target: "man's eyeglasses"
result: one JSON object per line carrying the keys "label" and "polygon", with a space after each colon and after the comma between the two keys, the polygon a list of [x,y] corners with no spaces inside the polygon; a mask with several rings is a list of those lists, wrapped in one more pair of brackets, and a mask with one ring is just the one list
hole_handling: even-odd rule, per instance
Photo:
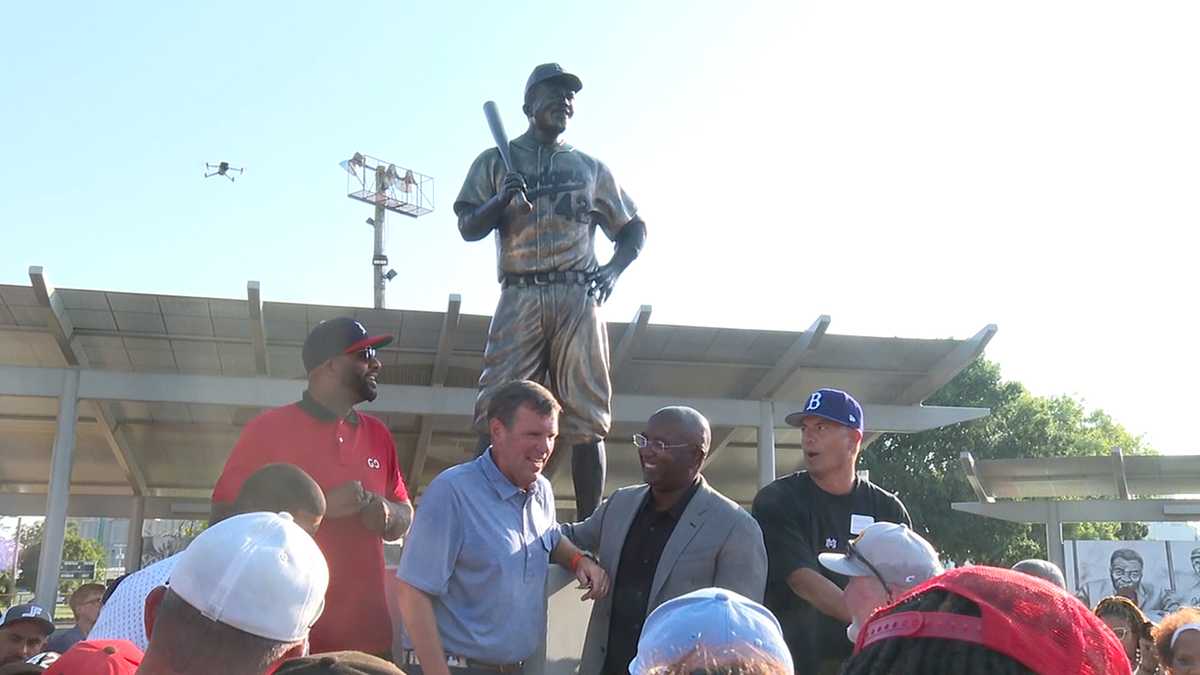
{"label": "man's eyeglasses", "polygon": [[639,449],[651,448],[658,452],[663,452],[669,449],[687,447],[694,445],[691,443],[667,444],[660,440],[652,441],[641,433],[632,435],[633,445]]}
{"label": "man's eyeglasses", "polygon": [[893,596],[890,587],[876,567],[864,556],[856,548],[853,541],[847,543],[848,554],[852,559],[856,559],[860,561],[864,564],[880,583],[887,594],[890,602]]}

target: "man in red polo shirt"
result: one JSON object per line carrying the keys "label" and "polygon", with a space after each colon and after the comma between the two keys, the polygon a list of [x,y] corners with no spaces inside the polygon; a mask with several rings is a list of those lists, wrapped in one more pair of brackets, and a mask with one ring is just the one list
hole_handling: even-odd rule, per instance
{"label": "man in red polo shirt", "polygon": [[264,412],[246,424],[215,486],[212,498],[214,519],[230,507],[246,477],[265,464],[284,462],[299,466],[319,484],[326,494],[327,508],[325,520],[314,537],[329,564],[330,580],[323,614],[310,633],[311,653],[354,650],[387,656],[394,636],[386,603],[383,540],[396,540],[407,532],[413,512],[389,430],[378,418],[356,412],[353,405],[377,398],[377,376],[382,367],[375,350],[392,342],[392,336],[370,336],[360,323],[350,318],[337,318],[320,323],[306,338],[302,353],[309,384],[300,402]]}

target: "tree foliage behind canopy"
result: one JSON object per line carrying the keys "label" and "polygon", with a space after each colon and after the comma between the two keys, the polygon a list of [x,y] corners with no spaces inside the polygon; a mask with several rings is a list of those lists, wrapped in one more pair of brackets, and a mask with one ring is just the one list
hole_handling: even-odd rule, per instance
{"label": "tree foliage behind canopy", "polygon": [[[20,537],[21,549],[19,560],[20,571],[16,587],[31,591],[35,589],[39,572],[40,554],[44,530],[44,521],[23,530]],[[106,558],[105,551],[98,541],[81,537],[76,524],[68,521],[64,542],[62,561],[85,561],[97,563],[97,571],[104,565]],[[59,585],[59,591],[65,593],[87,581],[85,580],[62,580]]]}
{"label": "tree foliage behind canopy", "polygon": [[[1030,394],[1020,383],[1002,380],[998,365],[980,357],[925,403],[931,405],[989,407],[992,414],[982,419],[915,434],[882,434],[860,457],[860,468],[869,469],[872,481],[889,490],[897,492],[909,510],[918,529],[922,529],[946,560],[1008,566],[1026,557],[1046,557],[1044,526],[1005,522],[950,510],[950,502],[976,500],[959,462],[960,452],[970,451],[977,460],[1016,458],[1107,455],[1117,446],[1127,454],[1153,454],[1153,450],[1101,410],[1087,411],[1081,402],[1069,396],[1041,397]],[[1146,535],[1146,526],[1133,523],[1092,523],[1064,525],[1064,539],[1138,539]]]}

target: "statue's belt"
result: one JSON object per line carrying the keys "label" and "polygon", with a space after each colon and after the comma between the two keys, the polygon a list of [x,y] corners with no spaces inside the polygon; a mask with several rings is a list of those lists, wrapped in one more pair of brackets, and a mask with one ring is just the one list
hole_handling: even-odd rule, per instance
{"label": "statue's belt", "polygon": [[502,280],[502,287],[507,288],[511,286],[525,287],[530,286],[546,286],[556,284],[571,284],[588,285],[589,273],[580,271],[552,271],[550,272],[540,272],[524,274],[518,274],[504,273]]}

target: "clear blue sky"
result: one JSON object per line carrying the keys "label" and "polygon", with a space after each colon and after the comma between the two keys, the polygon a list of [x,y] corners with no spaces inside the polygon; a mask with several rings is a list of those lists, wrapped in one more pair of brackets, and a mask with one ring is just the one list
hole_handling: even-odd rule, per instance
{"label": "clear blue sky", "polygon": [[[512,136],[524,128],[519,102],[525,77],[535,63],[558,60],[585,82],[566,140],[607,161],[638,203],[651,231],[646,252],[620,282],[608,315],[625,320],[644,302],[654,305],[654,322],[800,330],[826,312],[836,333],[966,338],[991,321],[1001,326],[988,355],[1039,394],[1070,393],[1107,410],[1166,452],[1196,451],[1188,420],[1197,378],[1193,232],[1200,218],[1200,88],[1200,6],[1192,2],[1043,2],[898,2],[320,3],[22,3],[8,8],[0,34],[0,136],[7,161],[0,169],[0,282],[28,284],[27,266],[43,265],[57,286],[239,298],[249,278],[262,282],[265,299],[365,306],[371,303],[369,207],[347,200],[339,161],[359,150],[436,177],[436,212],[417,221],[392,218],[387,249],[399,274],[388,290],[392,307],[442,309],[450,292],[464,295],[464,311],[489,314],[496,297],[493,245],[460,241],[450,208],[468,164],[490,141],[480,108],[486,98],[498,101]],[[237,183],[201,178],[204,162],[224,160],[247,169]]]}

